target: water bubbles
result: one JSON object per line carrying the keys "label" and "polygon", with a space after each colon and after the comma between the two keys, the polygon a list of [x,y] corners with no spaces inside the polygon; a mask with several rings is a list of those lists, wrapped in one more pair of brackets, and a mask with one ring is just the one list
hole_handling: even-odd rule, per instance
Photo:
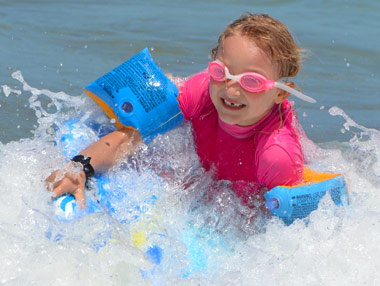
{"label": "water bubbles", "polygon": [[154,88],[159,88],[161,86],[161,82],[153,79],[153,78],[149,80],[147,84]]}
{"label": "water bubbles", "polygon": [[344,58],[344,60],[346,63],[346,67],[350,67],[350,63],[348,62],[346,58]]}
{"label": "water bubbles", "polygon": [[46,129],[46,133],[50,135],[54,135],[56,131],[53,127],[50,127]]}

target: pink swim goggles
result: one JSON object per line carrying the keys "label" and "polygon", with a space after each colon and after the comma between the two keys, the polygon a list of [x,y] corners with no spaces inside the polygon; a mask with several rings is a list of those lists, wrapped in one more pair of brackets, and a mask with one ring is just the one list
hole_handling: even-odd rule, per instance
{"label": "pink swim goggles", "polygon": [[221,61],[215,60],[217,61],[209,62],[208,71],[212,79],[218,82],[221,82],[230,79],[239,82],[242,88],[249,92],[254,92],[254,93],[274,88],[278,88],[286,91],[305,101],[312,103],[316,103],[316,100],[284,84],[284,83],[266,79],[265,77],[257,73],[252,72],[248,72],[237,75],[231,75],[227,67],[223,65]]}

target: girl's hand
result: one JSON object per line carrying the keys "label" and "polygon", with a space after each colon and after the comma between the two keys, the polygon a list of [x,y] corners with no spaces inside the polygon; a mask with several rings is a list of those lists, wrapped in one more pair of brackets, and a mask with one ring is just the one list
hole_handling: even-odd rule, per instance
{"label": "girl's hand", "polygon": [[47,184],[47,189],[54,192],[53,199],[67,193],[74,195],[76,201],[78,201],[81,208],[85,208],[85,185],[86,179],[84,171],[77,170],[73,169],[74,170],[69,170],[63,169],[65,170],[57,170],[52,173],[45,181]]}
{"label": "girl's hand", "polygon": [[[129,128],[124,128],[113,132],[103,137],[83,150],[79,153],[92,158],[91,163],[96,173],[102,173],[107,171],[110,167],[114,165],[117,160],[123,156],[131,153],[142,140],[140,133],[136,130]],[[85,207],[85,186],[86,178],[82,164],[69,161],[64,169],[54,171],[45,181],[47,185],[47,190],[54,192],[53,199],[67,193],[72,194],[79,203],[82,209]]]}

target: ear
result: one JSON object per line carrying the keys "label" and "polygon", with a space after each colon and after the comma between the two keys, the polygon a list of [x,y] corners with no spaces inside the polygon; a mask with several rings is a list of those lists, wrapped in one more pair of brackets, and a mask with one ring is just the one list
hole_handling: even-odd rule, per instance
{"label": "ear", "polygon": [[[277,104],[281,104],[282,102],[290,96],[290,93],[286,91],[280,89],[278,94],[277,95],[275,99],[275,103]],[[285,84],[290,87],[293,88],[295,87],[294,82],[286,82]]]}

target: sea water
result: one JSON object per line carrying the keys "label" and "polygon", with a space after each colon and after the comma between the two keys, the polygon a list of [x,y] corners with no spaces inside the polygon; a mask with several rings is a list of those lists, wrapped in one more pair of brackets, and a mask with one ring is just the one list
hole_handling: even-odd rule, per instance
{"label": "sea water", "polygon": [[[196,1],[181,4],[173,1],[135,3],[115,0],[105,3],[94,1],[61,3],[57,1],[28,3],[24,1],[0,1],[0,76],[0,142],[0,228],[1,246],[0,283],[4,285],[202,285],[378,285],[380,278],[377,267],[379,263],[380,212],[379,207],[380,172],[379,153],[380,132],[379,113],[379,26],[377,19],[380,5],[376,2],[271,1],[263,3]],[[317,105],[302,104],[295,99],[300,120],[308,137],[302,141],[308,165],[313,169],[344,173],[349,191],[350,205],[337,208],[328,196],[323,199],[318,209],[305,220],[286,226],[277,218],[268,219],[240,205],[227,182],[214,182],[209,174],[201,168],[195,152],[188,124],[158,137],[148,146],[142,146],[132,157],[123,159],[108,175],[112,182],[120,182],[128,192],[128,200],[121,200],[116,217],[106,212],[92,214],[70,223],[57,220],[44,180],[54,169],[64,167],[66,158],[56,140],[64,121],[75,118],[83,122],[93,118],[108,123],[96,106],[82,94],[82,87],[114,67],[146,46],[165,71],[184,76],[194,73],[206,66],[209,50],[215,43],[225,24],[245,10],[269,13],[289,25],[299,42],[311,52],[297,81],[305,93],[318,99]],[[157,268],[146,254],[146,245],[138,245],[136,235],[140,231],[149,236],[148,240],[164,248],[163,260]],[[86,140],[80,143],[87,145],[96,139],[96,134],[88,129]],[[143,206],[143,211],[134,209],[134,205]],[[153,194],[156,198],[153,204],[150,200]]]}

